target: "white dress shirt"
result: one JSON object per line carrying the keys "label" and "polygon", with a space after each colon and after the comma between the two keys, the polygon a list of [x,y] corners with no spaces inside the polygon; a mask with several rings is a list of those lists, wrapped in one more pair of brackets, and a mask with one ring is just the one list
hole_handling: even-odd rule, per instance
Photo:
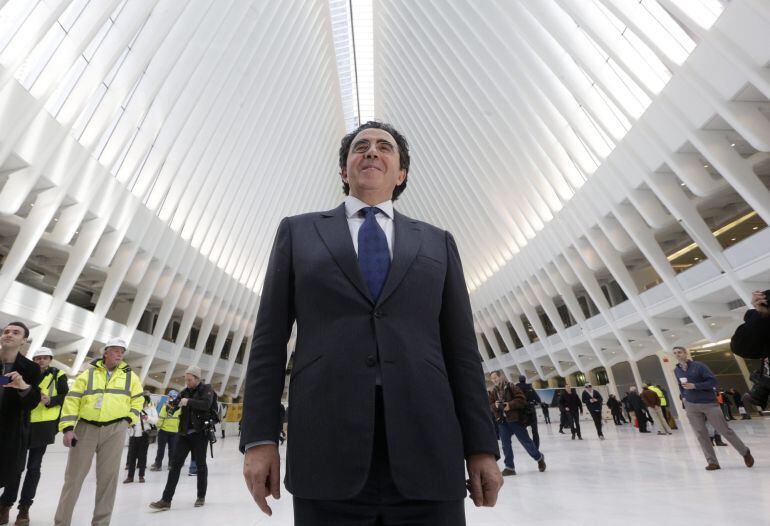
{"label": "white dress shirt", "polygon": [[[344,202],[346,215],[350,232],[352,239],[355,252],[358,254],[358,233],[361,226],[366,219],[359,214],[360,210],[370,206],[357,198],[352,196],[347,196]],[[376,219],[379,225],[384,231],[388,244],[391,260],[393,260],[394,212],[392,199],[387,201],[374,206],[382,212],[375,215]]]}

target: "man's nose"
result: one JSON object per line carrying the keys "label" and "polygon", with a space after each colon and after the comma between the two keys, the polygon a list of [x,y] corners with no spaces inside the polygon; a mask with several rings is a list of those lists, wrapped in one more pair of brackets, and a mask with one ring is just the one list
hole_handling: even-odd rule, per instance
{"label": "man's nose", "polygon": [[372,144],[372,146],[371,144],[365,153],[366,154],[364,154],[366,158],[375,158],[378,156],[377,153],[376,145]]}

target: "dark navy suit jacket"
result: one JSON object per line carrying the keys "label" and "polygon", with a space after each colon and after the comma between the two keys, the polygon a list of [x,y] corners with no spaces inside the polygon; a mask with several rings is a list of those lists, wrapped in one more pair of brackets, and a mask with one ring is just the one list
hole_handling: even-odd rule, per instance
{"label": "dark navy suit jacket", "polygon": [[241,445],[278,438],[280,400],[284,386],[287,345],[293,323],[297,321],[297,339],[289,395],[289,432],[285,485],[294,496],[311,499],[349,499],[360,492],[368,476],[373,442],[377,367],[380,371],[391,476],[404,498],[427,500],[453,500],[465,498],[465,456],[483,452],[499,456],[494,426],[488,407],[480,356],[478,351],[467,290],[456,245],[450,233],[395,212],[392,266],[378,301],[373,301],[361,276],[343,205],[333,210],[285,218],[279,226],[266,274],[247,372]]}

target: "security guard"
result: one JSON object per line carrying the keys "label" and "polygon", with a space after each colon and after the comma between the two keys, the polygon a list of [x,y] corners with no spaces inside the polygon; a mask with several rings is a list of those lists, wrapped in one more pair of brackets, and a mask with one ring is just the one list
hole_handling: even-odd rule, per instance
{"label": "security guard", "polygon": [[177,390],[171,390],[168,395],[168,398],[159,413],[158,424],[157,451],[154,463],[150,468],[150,471],[161,471],[166,445],[168,445],[168,452],[169,462],[173,456],[173,452],[179,428],[179,412],[172,412],[168,406],[177,402],[179,395]]}
{"label": "security guard", "polygon": [[[15,522],[15,526],[25,526],[29,524],[29,509],[33,502],[41,474],[41,464],[48,445],[53,443],[58,430],[57,426],[62,404],[69,389],[66,374],[50,364],[53,358],[53,353],[50,348],[42,347],[34,355],[33,359],[40,368],[41,376],[38,385],[41,395],[41,400],[37,407],[30,413],[30,429],[27,462],[27,470],[19,502],[19,513]],[[3,496],[3,505],[12,506],[16,499],[21,481],[21,472],[15,481],[6,486]]]}
{"label": "security guard", "polygon": [[110,520],[117,487],[121,456],[128,426],[137,423],[144,404],[143,388],[138,377],[122,359],[128,348],[124,340],[112,338],[103,349],[103,357],[90,362],[93,367],[79,375],[65,399],[59,426],[64,435],[64,445],[70,449],[60,498],[55,516],[55,526],[70,526],[74,509],[84,480],[89,471],[94,454],[98,451],[96,466],[96,500],[91,526],[107,526]]}

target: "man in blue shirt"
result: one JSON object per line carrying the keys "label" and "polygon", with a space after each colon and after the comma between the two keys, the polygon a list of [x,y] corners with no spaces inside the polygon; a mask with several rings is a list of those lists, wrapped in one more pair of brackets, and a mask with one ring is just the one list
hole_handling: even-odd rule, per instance
{"label": "man in blue shirt", "polygon": [[755,463],[749,449],[729,426],[717,402],[715,390],[717,383],[715,376],[705,364],[690,359],[688,351],[683,347],[674,347],[673,353],[678,362],[674,371],[677,378],[689,421],[698,439],[701,448],[708,463],[705,469],[710,471],[720,469],[718,461],[706,425],[706,421],[735,448],[743,458],[746,466],[750,468]]}

